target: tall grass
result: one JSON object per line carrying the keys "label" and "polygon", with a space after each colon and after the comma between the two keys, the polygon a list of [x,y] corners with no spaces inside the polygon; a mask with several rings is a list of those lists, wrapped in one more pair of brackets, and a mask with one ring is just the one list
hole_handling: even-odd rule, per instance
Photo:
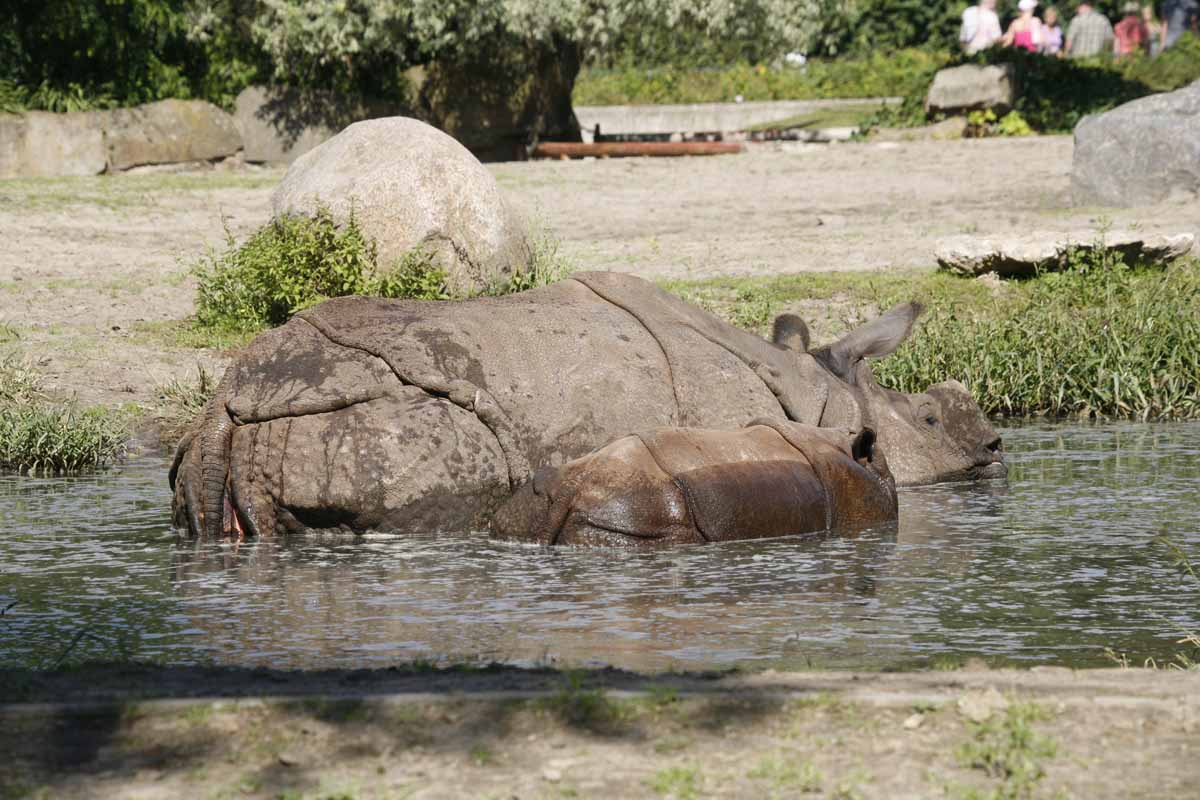
{"label": "tall grass", "polygon": [[967,386],[985,411],[991,414],[1149,418],[1200,418],[1200,267],[1195,261],[1160,271],[1130,268],[1118,260],[1106,264],[1083,261],[1066,272],[1043,275],[983,306],[949,304],[935,295],[918,333],[896,353],[875,367],[880,382],[901,391],[915,392],[944,379],[957,378]]}
{"label": "tall grass", "polygon": [[83,409],[72,403],[55,403],[42,392],[37,372],[14,352],[0,358],[0,470],[34,473],[55,473],[76,472],[102,466],[111,462],[121,454],[126,436],[125,424],[118,413],[104,409]]}
{"label": "tall grass", "polygon": [[810,309],[826,299],[836,320],[816,318],[816,327],[838,331],[902,300],[919,299],[928,307],[914,334],[897,352],[873,365],[881,384],[905,392],[921,392],[931,384],[954,378],[964,383],[987,413],[998,415],[1086,416],[1149,419],[1200,419],[1200,260],[1183,261],[1165,268],[1126,265],[1117,257],[1079,249],[1061,273],[1046,273],[1030,280],[1007,282],[994,291],[979,281],[932,273],[860,276],[830,274],[670,283],[667,288],[701,304],[739,326],[763,334],[771,316],[799,302]]}

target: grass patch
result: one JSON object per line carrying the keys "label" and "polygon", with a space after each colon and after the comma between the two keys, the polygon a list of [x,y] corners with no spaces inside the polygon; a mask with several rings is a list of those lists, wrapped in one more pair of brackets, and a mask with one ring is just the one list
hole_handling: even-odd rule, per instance
{"label": "grass patch", "polygon": [[703,785],[703,777],[695,766],[672,766],[657,771],[647,784],[656,794],[680,800],[696,800]]}
{"label": "grass patch", "polygon": [[0,208],[24,211],[40,211],[80,206],[90,206],[114,210],[120,210],[149,206],[158,203],[161,195],[234,189],[254,190],[270,188],[277,184],[281,175],[280,171],[246,172],[209,171],[201,173],[155,173],[130,175],[54,178],[31,178],[0,180]]}
{"label": "grass patch", "polygon": [[702,69],[670,66],[647,68],[630,65],[613,69],[585,68],[577,78],[572,98],[575,105],[619,105],[673,103],[732,102],[739,96],[746,101],[904,96],[925,90],[937,70],[951,60],[951,54],[917,49],[904,49],[889,53],[877,52],[863,58],[809,61],[804,67],[769,67],[765,65],[744,63],[713,69]]}
{"label": "grass patch", "polygon": [[981,722],[967,722],[971,737],[957,749],[958,760],[966,766],[981,770],[990,777],[1000,781],[1000,785],[986,792],[969,790],[962,796],[976,800],[1021,800],[1032,797],[1034,790],[1045,774],[1043,761],[1054,758],[1057,751],[1056,743],[1050,738],[1035,731],[1032,723],[1047,720],[1050,714],[1034,703],[1012,702],[1002,715],[997,714]]}
{"label": "grass patch", "polygon": [[785,756],[763,758],[747,775],[751,779],[765,781],[778,793],[783,796],[789,796],[798,793],[818,793],[822,791],[823,779],[822,775],[810,761],[797,762]]}
{"label": "grass patch", "polygon": [[158,386],[156,392],[158,404],[154,414],[160,429],[160,439],[166,446],[173,447],[178,442],[213,395],[217,384],[217,379],[203,365],[198,365],[195,379],[173,379]]}
{"label": "grass patch", "polygon": [[759,131],[793,129],[799,128],[808,129],[816,129],[840,127],[860,127],[881,109],[879,104],[847,104],[817,110],[789,117],[776,121],[762,123],[748,127],[747,131]]}
{"label": "grass patch", "polygon": [[874,364],[879,383],[900,391],[917,392],[951,377],[965,383],[985,411],[994,415],[1034,415],[1153,419],[1200,419],[1200,289],[1200,261],[1186,260],[1164,269],[1127,265],[1119,258],[1081,249],[1062,272],[1004,284],[996,291],[981,282],[941,273],[823,274],[665,282],[664,287],[748,330],[765,335],[774,315],[788,308],[826,307],[809,316],[818,340],[823,327],[828,338],[899,301],[918,298],[928,308],[913,338],[893,355]]}
{"label": "grass patch", "polygon": [[[422,248],[412,250],[387,269],[380,266],[375,242],[363,232],[352,215],[345,224],[339,224],[327,209],[318,209],[314,217],[286,216],[271,221],[240,245],[227,230],[227,247],[221,252],[211,251],[192,267],[198,280],[196,321],[198,329],[226,336],[243,335],[286,322],[293,315],[328,298],[355,295],[432,300],[452,300],[446,273],[433,254]],[[529,263],[525,269],[487,287],[483,294],[500,295],[533,288],[561,279],[572,269],[560,255],[558,241],[547,235],[533,236]]]}
{"label": "grass patch", "polygon": [[122,454],[127,432],[127,419],[121,411],[79,408],[75,403],[56,403],[43,393],[37,371],[15,352],[0,358],[0,470],[21,472],[30,474],[79,472],[109,464]]}

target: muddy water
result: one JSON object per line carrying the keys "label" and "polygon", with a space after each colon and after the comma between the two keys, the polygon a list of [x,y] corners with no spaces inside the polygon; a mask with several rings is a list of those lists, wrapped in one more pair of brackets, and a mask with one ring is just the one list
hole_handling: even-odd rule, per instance
{"label": "muddy water", "polygon": [[1012,471],[1008,483],[950,485],[902,491],[900,523],[848,538],[786,539],[677,549],[657,554],[558,550],[495,544],[473,533],[409,538],[375,536],[360,540],[304,538],[241,547],[179,543],[169,528],[165,463],[142,459],[98,476],[64,479],[0,478],[0,608],[16,602],[0,619],[0,664],[44,665],[93,657],[294,667],[383,666],[405,660],[482,658],[516,662],[603,663],[638,669],[729,667],[915,667],[970,655],[1011,662],[1106,665],[1105,647],[1142,657],[1168,658],[1182,632],[1200,630],[1200,589],[1179,579],[1153,537],[1168,531],[1193,552],[1200,552],[1200,424],[1031,425],[1004,431]]}

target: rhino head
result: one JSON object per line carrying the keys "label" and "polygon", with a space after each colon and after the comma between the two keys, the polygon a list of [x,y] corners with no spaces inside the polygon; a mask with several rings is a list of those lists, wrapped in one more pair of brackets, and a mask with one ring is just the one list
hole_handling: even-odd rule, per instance
{"label": "rhino head", "polygon": [[892,354],[911,334],[922,307],[918,302],[900,303],[881,316],[858,327],[828,346],[811,349],[807,327],[801,318],[792,314],[780,315],[775,322],[773,338],[774,344],[812,357],[828,376],[851,389],[859,407],[860,423],[878,431],[878,446],[887,454],[888,462],[899,486],[1002,477],[1006,475],[1001,438],[965,387],[957,380],[947,380],[917,394],[905,394],[881,386],[874,377],[869,360]]}

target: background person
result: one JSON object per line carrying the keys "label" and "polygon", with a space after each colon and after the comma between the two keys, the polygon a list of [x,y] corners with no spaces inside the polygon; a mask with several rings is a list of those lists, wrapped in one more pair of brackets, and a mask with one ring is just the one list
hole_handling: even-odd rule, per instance
{"label": "background person", "polygon": [[1148,51],[1151,57],[1157,56],[1163,50],[1163,27],[1161,23],[1154,15],[1154,9],[1152,5],[1147,5],[1142,7],[1141,13],[1143,21],[1146,26],[1149,35],[1148,46]]}
{"label": "background person", "polygon": [[1106,17],[1094,11],[1090,3],[1084,2],[1079,4],[1076,15],[1072,20],[1067,31],[1065,53],[1072,58],[1084,58],[1098,56],[1111,50],[1114,37],[1112,25]]}
{"label": "background person", "polygon": [[1044,18],[1042,26],[1042,40],[1039,51],[1047,55],[1060,55],[1063,47],[1063,32],[1059,20],[1059,15],[1057,9],[1053,7],[1047,7],[1044,12]]}
{"label": "background person", "polygon": [[978,5],[970,6],[963,12],[959,41],[967,55],[971,55],[990,47],[1003,37],[998,16],[995,11],[996,0],[979,0]]}
{"label": "background person", "polygon": [[1149,31],[1141,15],[1141,10],[1136,2],[1127,2],[1122,9],[1123,17],[1114,28],[1114,54],[1118,59],[1148,52],[1149,40]]}
{"label": "background person", "polygon": [[1041,22],[1033,13],[1038,4],[1037,0],[1020,0],[1018,6],[1020,15],[1012,21],[1002,40],[1003,46],[1010,46],[1024,49],[1030,52],[1037,52],[1042,40]]}
{"label": "background person", "polygon": [[1197,20],[1200,15],[1200,2],[1196,0],[1164,0],[1162,8],[1163,20],[1161,29],[1162,33],[1163,49],[1172,46],[1185,31],[1195,32],[1197,27]]}

